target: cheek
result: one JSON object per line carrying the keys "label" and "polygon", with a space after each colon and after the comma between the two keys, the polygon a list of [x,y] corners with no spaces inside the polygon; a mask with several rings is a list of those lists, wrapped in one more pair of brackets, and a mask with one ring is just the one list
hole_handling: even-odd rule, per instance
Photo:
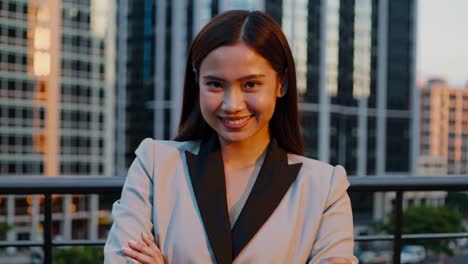
{"label": "cheek", "polygon": [[249,99],[248,104],[251,110],[260,114],[265,117],[271,118],[272,115],[274,111],[276,102],[276,97],[274,97],[269,94],[264,94],[266,95],[257,96],[250,98]]}
{"label": "cheek", "polygon": [[203,115],[210,114],[208,113],[213,112],[217,110],[221,102],[219,95],[201,90],[199,95],[200,105],[201,110]]}

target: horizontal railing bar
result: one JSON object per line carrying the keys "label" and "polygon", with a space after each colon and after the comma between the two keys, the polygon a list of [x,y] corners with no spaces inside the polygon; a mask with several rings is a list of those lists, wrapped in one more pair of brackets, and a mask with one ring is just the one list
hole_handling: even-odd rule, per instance
{"label": "horizontal railing bar", "polygon": [[357,241],[391,241],[395,238],[394,237],[393,235],[367,235],[363,236],[355,236],[354,240]]}
{"label": "horizontal railing bar", "polygon": [[[52,245],[53,247],[72,246],[102,246],[105,244],[106,240],[69,240],[71,241],[67,241],[53,242]],[[13,242],[5,241],[0,241],[0,248],[9,247],[29,247],[40,246],[42,247],[44,243],[41,241],[42,242],[34,241],[11,241]]]}
{"label": "horizontal railing bar", "polygon": [[52,246],[56,247],[69,246],[102,246],[105,244],[106,240],[71,240],[73,241],[54,242],[53,241]]}
{"label": "horizontal railing bar", "polygon": [[425,239],[441,239],[460,238],[468,238],[468,233],[435,233],[433,234],[429,233],[425,233],[423,234],[410,234],[402,235],[402,238],[405,240]]}
{"label": "horizontal railing bar", "polygon": [[119,193],[125,181],[125,177],[119,176],[112,177],[104,176],[56,176],[52,177],[44,176],[0,176],[0,194],[91,194],[96,193],[100,194],[105,193]]}
{"label": "horizontal railing bar", "polygon": [[[427,233],[423,234],[403,234],[402,237],[403,240],[429,239],[445,239],[468,238],[468,233]],[[53,242],[52,245],[54,247],[71,246],[103,246],[107,240],[71,240],[69,241]],[[9,242],[5,241],[0,241],[0,248],[7,247],[26,247],[41,246],[44,244],[42,242],[22,241]],[[390,241],[394,239],[394,235],[366,235],[362,236],[355,236],[355,241]]]}
{"label": "horizontal railing bar", "polygon": [[43,246],[43,242],[31,241],[16,241],[12,242],[8,241],[0,241],[0,248],[9,247],[37,247],[35,246],[41,247]]}
{"label": "horizontal railing bar", "polygon": [[351,185],[348,191],[372,191],[370,192],[386,191],[459,191],[468,190],[468,175],[458,176],[452,176],[423,176],[401,177],[391,177],[387,176],[383,177],[378,176],[376,177],[348,177]]}
{"label": "horizontal railing bar", "polygon": [[[110,176],[56,176],[52,177],[42,176],[0,176],[0,194],[80,194],[103,193],[116,193],[120,192],[126,178],[122,176],[108,177]],[[468,190],[468,176],[435,176],[391,177],[387,176],[383,177],[363,177],[357,176],[348,178],[351,184],[349,191],[369,191],[373,192],[388,191],[457,191]]]}
{"label": "horizontal railing bar", "polygon": [[[424,240],[435,239],[447,239],[464,238],[468,238],[468,233],[426,233],[422,234],[403,234],[402,237],[403,240],[415,240],[420,239]],[[387,240],[389,241],[394,239],[394,235],[366,235],[362,236],[355,236],[355,241],[382,241]]]}

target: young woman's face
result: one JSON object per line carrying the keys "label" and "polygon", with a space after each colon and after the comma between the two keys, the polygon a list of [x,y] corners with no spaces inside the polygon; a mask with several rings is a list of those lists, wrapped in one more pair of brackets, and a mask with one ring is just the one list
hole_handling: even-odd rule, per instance
{"label": "young woman's face", "polygon": [[207,123],[217,132],[221,144],[244,142],[261,143],[269,139],[269,122],[272,117],[275,108],[276,100],[280,95],[281,84],[277,74],[266,59],[244,43],[240,42],[233,45],[219,47],[208,54],[201,64],[199,76],[200,95],[200,106],[202,114]]}

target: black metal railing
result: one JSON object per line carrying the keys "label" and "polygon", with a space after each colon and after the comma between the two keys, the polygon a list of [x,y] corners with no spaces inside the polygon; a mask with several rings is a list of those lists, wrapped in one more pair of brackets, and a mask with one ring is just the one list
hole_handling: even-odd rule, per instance
{"label": "black metal railing", "polygon": [[[81,176],[64,176],[56,177],[34,176],[0,176],[0,195],[13,194],[35,194],[44,195],[44,213],[43,242],[21,241],[12,242],[6,241],[0,242],[0,247],[24,247],[39,246],[43,248],[44,256],[44,263],[52,263],[52,247],[80,245],[90,246],[103,245],[105,241],[101,240],[90,241],[86,240],[78,240],[59,242],[52,241],[52,194],[99,194],[120,193],[125,177]],[[402,234],[403,226],[403,193],[409,191],[468,191],[468,176],[453,176],[421,177],[350,177],[350,192],[395,192],[395,231],[393,235],[379,235],[357,236],[354,240],[359,241],[393,240],[393,263],[400,263],[400,253],[403,240],[457,238],[468,237],[468,233],[426,234]]]}
{"label": "black metal railing", "polygon": [[44,263],[52,263],[52,247],[82,245],[89,246],[102,245],[106,242],[101,240],[91,241],[82,240],[80,241],[75,240],[66,242],[56,242],[52,241],[52,195],[57,194],[99,194],[120,193],[125,180],[124,177],[86,176],[62,176],[56,177],[34,176],[0,176],[0,194],[14,194],[18,195],[33,194],[44,195],[44,211],[43,238],[43,242],[23,241],[17,241],[13,243],[7,242],[1,242],[0,247],[21,247],[42,246],[44,255]]}
{"label": "black metal railing", "polygon": [[353,192],[356,191],[361,192],[365,191],[374,192],[396,192],[395,203],[395,227],[393,235],[361,236],[354,237],[356,241],[393,240],[393,263],[400,263],[400,255],[402,244],[402,240],[427,239],[460,238],[468,237],[468,233],[450,233],[406,234],[402,234],[403,226],[403,193],[409,191],[468,191],[468,176],[448,176],[426,177],[415,176],[413,177],[349,177],[351,185],[349,191]]}

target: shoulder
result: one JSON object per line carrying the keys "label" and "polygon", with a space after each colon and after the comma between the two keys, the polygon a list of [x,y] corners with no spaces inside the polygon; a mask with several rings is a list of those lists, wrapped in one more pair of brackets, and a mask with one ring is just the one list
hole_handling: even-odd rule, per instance
{"label": "shoulder", "polygon": [[300,155],[289,153],[288,154],[288,163],[291,164],[302,163],[302,166],[301,170],[304,170],[310,172],[318,172],[327,174],[327,172],[332,172],[334,168],[335,167],[331,165],[322,161],[305,157]]}
{"label": "shoulder", "polygon": [[309,158],[299,155],[288,153],[288,163],[291,164],[302,163],[301,171],[306,173],[309,177],[334,178],[332,177],[345,178],[346,180],[346,171],[344,167],[340,165],[333,166],[325,162]]}
{"label": "shoulder", "polygon": [[302,166],[298,176],[298,182],[302,185],[307,185],[315,191],[321,192],[324,196],[337,195],[345,193],[349,185],[345,168],[343,166],[339,165],[334,166],[322,161],[317,160],[294,154],[288,153],[288,164],[302,163]]}
{"label": "shoulder", "polygon": [[163,164],[168,161],[173,161],[179,159],[184,155],[185,155],[185,151],[193,152],[197,152],[199,148],[200,142],[198,141],[186,141],[158,140],[153,139],[149,138],[145,138],[140,144],[135,151],[137,161],[138,160],[146,167],[148,171],[153,171],[155,165],[158,166],[158,164]]}
{"label": "shoulder", "polygon": [[200,142],[198,141],[183,141],[161,140],[157,140],[150,138],[145,138],[140,144],[134,153],[138,156],[156,156],[161,153],[165,155],[172,153],[177,153],[186,151],[195,152],[198,150]]}

